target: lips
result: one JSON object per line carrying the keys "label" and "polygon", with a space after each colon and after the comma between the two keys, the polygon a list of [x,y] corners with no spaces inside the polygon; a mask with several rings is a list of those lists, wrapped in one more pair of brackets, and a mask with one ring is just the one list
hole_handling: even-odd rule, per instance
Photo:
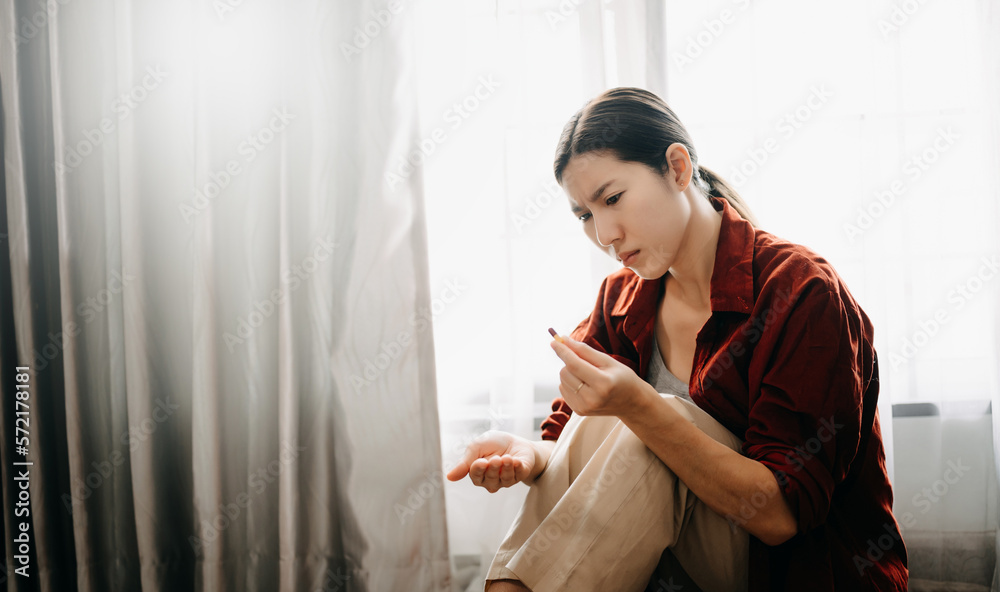
{"label": "lips", "polygon": [[623,264],[627,266],[639,251],[640,250],[635,250],[626,252],[617,258],[624,263]]}

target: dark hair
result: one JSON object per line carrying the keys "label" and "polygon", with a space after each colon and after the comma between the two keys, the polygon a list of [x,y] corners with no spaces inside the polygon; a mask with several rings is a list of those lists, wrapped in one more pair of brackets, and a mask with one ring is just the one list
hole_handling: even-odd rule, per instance
{"label": "dark hair", "polygon": [[689,134],[676,115],[662,99],[650,91],[633,87],[619,87],[605,91],[590,101],[571,117],[561,133],[554,160],[554,171],[557,182],[561,185],[564,171],[571,157],[592,152],[608,151],[622,161],[643,163],[663,176],[669,169],[665,154],[667,147],[675,143],[682,143],[689,153],[693,167],[693,182],[707,195],[726,199],[735,210],[755,227],[759,227],[756,218],[734,188],[714,172],[698,163],[697,153]]}

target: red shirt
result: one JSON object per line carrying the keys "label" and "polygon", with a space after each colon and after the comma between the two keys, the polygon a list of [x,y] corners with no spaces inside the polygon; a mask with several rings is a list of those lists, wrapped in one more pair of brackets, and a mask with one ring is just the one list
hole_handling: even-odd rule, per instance
{"label": "red shirt", "polygon": [[[769,546],[750,535],[749,590],[852,590],[906,591],[908,578],[906,549],[892,511],[893,494],[887,474],[877,405],[879,384],[872,325],[830,263],[806,247],[783,240],[746,222],[723,198],[712,198],[713,205],[723,216],[710,288],[711,316],[698,333],[689,391],[692,400],[743,441],[742,453],[772,470],[798,523],[797,534],[781,545]],[[603,280],[594,310],[570,335],[617,359],[645,378],[650,361],[655,320],[664,285],[662,280],[644,280],[626,267]],[[542,439],[556,440],[573,411],[559,396],[551,402],[553,412],[542,424]],[[739,524],[755,510],[754,500],[747,500],[740,513],[727,517]]]}

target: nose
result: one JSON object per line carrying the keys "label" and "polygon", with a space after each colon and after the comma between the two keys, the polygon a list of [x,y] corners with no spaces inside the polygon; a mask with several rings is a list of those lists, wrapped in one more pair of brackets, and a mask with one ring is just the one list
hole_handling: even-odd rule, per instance
{"label": "nose", "polygon": [[607,216],[602,217],[600,222],[595,214],[594,219],[595,239],[602,247],[607,248],[616,240],[620,238],[620,228],[616,223]]}

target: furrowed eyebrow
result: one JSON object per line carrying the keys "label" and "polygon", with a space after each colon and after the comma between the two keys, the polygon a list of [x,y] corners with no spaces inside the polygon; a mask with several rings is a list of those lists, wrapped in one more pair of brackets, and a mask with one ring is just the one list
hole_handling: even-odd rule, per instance
{"label": "furrowed eyebrow", "polygon": [[[616,181],[612,179],[599,187],[592,195],[588,202],[592,203],[598,200],[607,188],[610,185]],[[579,206],[572,206],[571,211],[575,214],[583,211],[583,208]]]}

